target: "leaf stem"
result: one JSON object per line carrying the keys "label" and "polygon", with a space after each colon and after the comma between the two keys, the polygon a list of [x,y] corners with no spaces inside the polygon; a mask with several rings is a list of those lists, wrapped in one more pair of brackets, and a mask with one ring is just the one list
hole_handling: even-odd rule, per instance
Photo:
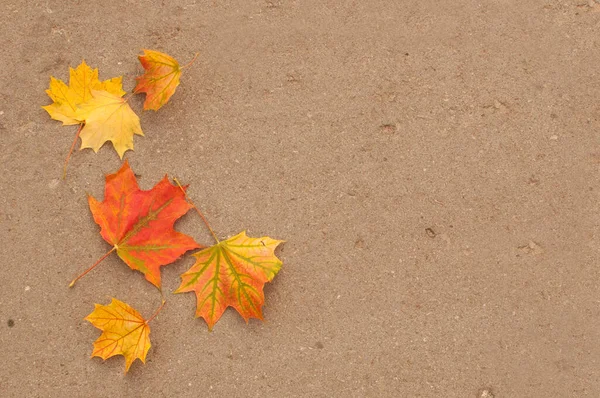
{"label": "leaf stem", "polygon": [[211,234],[217,243],[218,245],[220,242],[204,215],[202,213],[196,206],[192,201],[187,194],[185,190],[180,183],[177,178],[174,177],[174,180],[182,191],[183,192],[186,199],[192,206],[196,211],[203,221],[209,230]]}
{"label": "leaf stem", "polygon": [[188,67],[192,65],[195,61],[199,55],[199,52],[196,52],[193,59],[188,63],[185,65],[180,67],[180,70]]}
{"label": "leaf stem", "polygon": [[[145,323],[147,324],[155,318],[165,305],[166,301],[163,295],[161,304],[160,306],[155,312]],[[161,290],[161,294],[162,296],[162,292]]]}
{"label": "leaf stem", "polygon": [[101,262],[107,257],[114,251],[118,248],[115,246],[109,251],[105,254],[90,267],[85,271],[74,279],[73,279],[69,285],[69,287],[73,287],[78,280],[80,279],[92,270]]}
{"label": "leaf stem", "polygon": [[129,100],[130,99],[136,94],[138,93],[134,91],[135,92],[129,93],[128,94],[124,99],[123,97],[123,104],[126,104]]}
{"label": "leaf stem", "polygon": [[67,166],[71,155],[74,149],[81,132],[84,126],[84,123],[81,123],[75,137],[69,152],[66,158],[63,168],[63,172],[62,179],[64,180],[66,177]]}

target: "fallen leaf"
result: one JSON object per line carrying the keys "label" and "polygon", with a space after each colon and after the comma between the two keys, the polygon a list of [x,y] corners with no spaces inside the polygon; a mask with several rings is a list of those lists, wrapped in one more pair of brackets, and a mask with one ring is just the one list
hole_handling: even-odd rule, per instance
{"label": "fallen leaf", "polygon": [[85,319],[97,328],[103,331],[101,335],[94,343],[94,347],[91,357],[99,357],[105,360],[116,355],[123,355],[126,361],[125,368],[126,373],[134,361],[139,358],[144,364],[147,353],[151,346],[149,337],[150,329],[146,320],[134,309],[125,303],[114,298],[111,303],[107,305],[95,304],[95,309]]}
{"label": "fallen leaf", "polygon": [[53,104],[41,107],[47,111],[51,118],[57,120],[62,121],[64,125],[71,125],[81,123],[75,117],[75,112],[79,103],[75,92],[62,81],[51,76],[50,87],[46,92],[53,101]]}
{"label": "fallen leaf", "polygon": [[[76,69],[70,68],[70,78],[68,87],[62,80],[51,77],[50,87],[46,92],[54,102],[50,105],[41,107],[47,111],[51,118],[62,121],[64,125],[80,124],[71,148],[65,160],[63,171],[63,178],[65,178],[68,161],[75,146],[78,138],[83,129],[84,117],[86,116],[81,114],[80,105],[84,104],[93,99],[93,90],[107,93],[109,95],[113,95],[120,99],[126,92],[122,89],[122,77],[117,77],[101,82],[98,78],[98,69],[92,69],[83,61]],[[123,148],[119,154],[122,158],[122,153],[133,147],[131,138],[129,142],[118,142],[119,148]],[[89,141],[88,145],[82,147],[93,147],[90,145],[97,145],[98,138]],[[137,121],[137,130],[141,135],[141,128],[139,128],[139,121]],[[87,129],[89,136],[90,128]]]}
{"label": "fallen leaf", "polygon": [[254,238],[248,237],[245,232],[241,233],[217,244],[193,254],[197,261],[188,271],[181,275],[182,281],[175,293],[195,291],[197,299],[196,317],[202,317],[207,323],[210,330],[219,319],[227,307],[233,306],[247,322],[251,318],[263,319],[261,306],[265,303],[263,289],[265,283],[271,281],[281,268],[282,262],[274,254],[275,249],[282,241],[272,239],[268,237]]}
{"label": "fallen leaf", "polygon": [[135,93],[142,92],[146,92],[146,98],[143,107],[144,110],[157,110],[169,101],[178,86],[182,68],[174,58],[166,54],[157,51],[149,50],[144,50],[144,54],[138,57],[145,71],[143,75],[136,78],[137,84],[134,90]]}
{"label": "fallen leaf", "polygon": [[92,99],[92,90],[103,90],[120,97],[126,93],[122,88],[122,77],[117,77],[101,82],[98,78],[98,69],[92,69],[83,61],[76,69],[70,68],[69,87],[61,80],[51,76],[50,87],[46,92],[53,101],[51,105],[41,107],[46,110],[52,119],[62,121],[64,125],[70,125],[82,123],[77,118],[75,114],[78,105]]}
{"label": "fallen leaf", "polygon": [[[188,211],[192,207],[185,199],[184,191],[169,182],[166,176],[149,191],[140,190],[133,172],[126,161],[117,173],[106,176],[105,197],[101,203],[91,196],[88,196],[89,205],[95,221],[101,228],[101,236],[114,247],[109,253],[113,251],[132,269],[142,272],[147,280],[159,288],[161,287],[160,266],[170,264],[187,251],[200,247],[192,238],[173,229],[174,222]],[[71,285],[81,277],[84,273],[73,281]]]}
{"label": "fallen leaf", "polygon": [[75,118],[86,123],[80,133],[81,141],[81,149],[90,148],[97,152],[106,141],[111,141],[114,147],[121,159],[127,150],[133,149],[133,138],[134,134],[143,135],[138,117],[129,106],[124,99],[107,91],[102,91],[92,90],[93,97],[84,103],[80,104],[75,114]]}

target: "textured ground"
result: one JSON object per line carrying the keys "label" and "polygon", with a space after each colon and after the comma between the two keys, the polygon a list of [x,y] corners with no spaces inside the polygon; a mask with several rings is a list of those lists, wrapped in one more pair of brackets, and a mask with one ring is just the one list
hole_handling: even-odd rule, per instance
{"label": "textured ground", "polygon": [[[585,0],[389,1],[23,1],[13,0],[0,7],[2,63],[0,70],[0,159],[0,281],[0,394],[4,397],[150,396],[373,397],[600,397],[600,218],[599,214],[600,122],[600,3]],[[285,266],[266,291],[265,322],[245,322],[230,309],[210,334],[202,320],[194,319],[194,295],[168,295],[168,304],[152,324],[152,345],[146,366],[137,361],[125,377],[123,358],[88,359],[99,331],[83,320],[96,302],[106,304],[112,296],[128,302],[148,317],[160,303],[155,289],[113,255],[71,290],[67,283],[109,249],[88,211],[86,193],[102,198],[104,174],[116,171],[122,163],[111,147],[74,153],[66,182],[60,179],[62,163],[77,129],[51,120],[43,110],[50,75],[67,80],[69,65],[77,66],[83,57],[104,79],[123,74],[127,91],[141,71],[136,57],[143,47],[166,51],[184,63],[200,52],[171,102],[160,111],[141,114],[145,137],[135,137],[135,151],[125,155],[146,190],[168,173],[191,185],[189,192],[223,238],[247,229],[249,234],[288,240],[279,254]],[[193,259],[187,256],[163,270],[164,291],[172,292]],[[210,244],[210,235],[192,212],[176,224],[178,229]],[[141,95],[132,100],[133,109],[141,113]]]}

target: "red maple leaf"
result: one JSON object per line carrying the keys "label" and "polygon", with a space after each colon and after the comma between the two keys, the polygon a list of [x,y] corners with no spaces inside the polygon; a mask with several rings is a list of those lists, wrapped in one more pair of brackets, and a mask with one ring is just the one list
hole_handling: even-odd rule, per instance
{"label": "red maple leaf", "polygon": [[147,280],[159,288],[161,287],[160,267],[172,263],[187,251],[201,247],[192,238],[173,229],[174,222],[188,211],[192,206],[186,201],[184,192],[170,183],[166,176],[149,191],[140,190],[133,172],[126,161],[117,173],[106,176],[105,197],[101,203],[90,195],[87,199],[95,221],[101,228],[101,236],[114,247],[96,263],[73,281],[71,287],[80,278],[92,269],[113,251],[132,269],[142,272]]}

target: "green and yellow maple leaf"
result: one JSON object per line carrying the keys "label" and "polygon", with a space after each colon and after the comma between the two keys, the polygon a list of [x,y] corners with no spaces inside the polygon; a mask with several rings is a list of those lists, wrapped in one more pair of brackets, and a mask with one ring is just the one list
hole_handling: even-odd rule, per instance
{"label": "green and yellow maple leaf", "polygon": [[274,254],[275,248],[284,241],[272,239],[268,237],[254,238],[248,237],[245,231],[213,246],[192,254],[196,258],[196,262],[188,271],[181,275],[182,283],[174,293],[195,292],[197,299],[197,305],[196,316],[204,318],[210,330],[219,319],[227,307],[233,306],[247,322],[251,318],[263,319],[262,308],[264,301],[263,287],[266,282],[270,282],[280,270],[282,263]]}

